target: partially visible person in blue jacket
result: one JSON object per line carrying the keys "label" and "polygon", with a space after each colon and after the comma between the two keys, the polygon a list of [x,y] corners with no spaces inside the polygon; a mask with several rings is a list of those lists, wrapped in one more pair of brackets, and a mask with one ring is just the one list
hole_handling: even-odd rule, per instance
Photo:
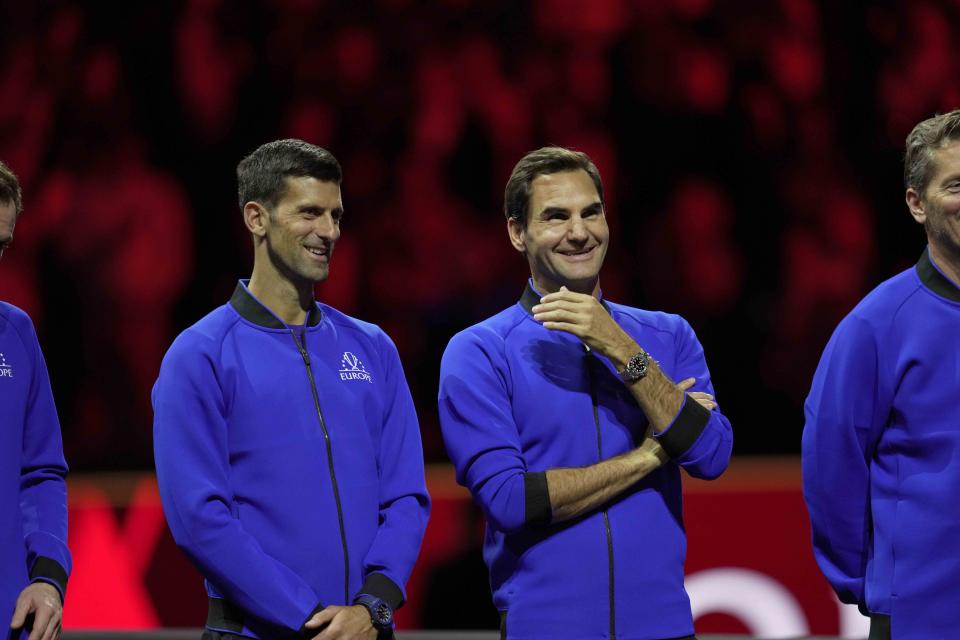
{"label": "partially visible person in blue jacket", "polygon": [[871,620],[870,638],[903,640],[959,637],[960,621],[958,599],[960,568],[960,322],[960,109],[919,122],[907,138],[904,162],[905,199],[911,216],[924,227],[927,243],[916,265],[880,284],[842,320],[825,348],[805,404],[806,422],[802,439],[803,488],[813,528],[813,544],[818,564],[842,602],[856,604]]}
{"label": "partially visible person in blue jacket", "polygon": [[501,612],[501,636],[512,639],[637,638],[689,638],[694,632],[690,603],[683,584],[686,543],[682,517],[680,468],[695,477],[713,479],[725,470],[732,450],[731,423],[717,410],[704,353],[690,325],[679,316],[629,307],[603,298],[599,279],[609,239],[601,179],[594,163],[583,153],[550,146],[530,153],[519,161],[507,183],[504,204],[510,242],[529,262],[531,277],[517,304],[453,336],[442,358],[439,395],[440,420],[445,443],[461,484],[468,488],[488,519],[483,553],[489,569],[495,607]]}
{"label": "partially visible person in blue jacket", "polygon": [[296,139],[267,142],[241,161],[237,169],[240,207],[255,248],[252,278],[239,281],[230,300],[181,333],[167,352],[153,392],[155,457],[162,503],[174,539],[205,576],[210,605],[204,638],[382,638],[392,636],[392,612],[405,601],[405,585],[418,554],[429,512],[418,421],[395,345],[379,327],[353,318],[314,300],[314,285],[327,278],[343,215],[340,165],[328,151]]}
{"label": "partially visible person in blue jacket", "polygon": [[[3,514],[0,523],[0,617],[10,621],[11,637],[33,640],[50,640],[60,636],[63,600],[72,562],[67,543],[66,465],[63,453],[60,427],[44,358],[31,320],[21,309],[0,300],[0,506]],[[15,223],[22,209],[22,195],[16,175],[0,161],[0,258],[13,241]]]}

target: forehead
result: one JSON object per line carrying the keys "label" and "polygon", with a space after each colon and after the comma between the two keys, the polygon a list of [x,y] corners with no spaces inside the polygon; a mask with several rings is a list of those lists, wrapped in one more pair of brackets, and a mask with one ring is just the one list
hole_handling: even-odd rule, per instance
{"label": "forehead", "polygon": [[960,174],[960,140],[953,140],[942,146],[932,150],[933,170],[931,183],[935,183],[948,177]]}
{"label": "forehead", "polygon": [[592,179],[583,169],[578,170],[538,175],[531,183],[531,191],[530,202],[532,211],[540,211],[547,208],[577,209],[601,201]]}
{"label": "forehead", "polygon": [[284,181],[285,189],[278,203],[279,206],[295,207],[304,206],[312,206],[330,209],[341,207],[341,195],[339,183],[331,181],[322,181],[312,177],[286,177]]}
{"label": "forehead", "polygon": [[0,203],[0,240],[5,240],[12,236],[16,219],[16,210],[15,206],[12,202]]}

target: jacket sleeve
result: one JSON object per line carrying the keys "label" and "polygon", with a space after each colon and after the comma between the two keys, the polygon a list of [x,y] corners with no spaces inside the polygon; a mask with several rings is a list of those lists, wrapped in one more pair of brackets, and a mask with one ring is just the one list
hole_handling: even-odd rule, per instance
{"label": "jacket sleeve", "polygon": [[20,504],[29,575],[32,582],[40,581],[50,583],[58,589],[62,599],[65,594],[67,580],[72,568],[71,555],[67,546],[67,516],[66,477],[68,469],[64,458],[60,427],[44,357],[32,325],[28,325],[29,333],[24,336],[26,351],[33,354],[31,378],[24,430],[20,485]]}
{"label": "jacket sleeve", "polygon": [[405,600],[404,586],[409,578],[418,555],[425,531],[430,510],[430,502],[425,483],[423,454],[419,426],[413,402],[396,348],[386,334],[381,334],[381,360],[385,366],[386,394],[378,458],[380,478],[379,499],[379,527],[374,540],[364,559],[363,567],[365,580],[359,592],[377,596],[385,600],[394,608],[401,606]]}
{"label": "jacket sleeve", "polygon": [[877,340],[865,321],[851,315],[840,324],[828,343],[815,374],[810,392],[805,404],[805,425],[802,437],[803,491],[811,519],[815,557],[822,571],[843,602],[864,605],[865,570],[871,533],[869,514],[869,462],[890,411],[889,397],[879,391]]}
{"label": "jacket sleeve", "polygon": [[[732,451],[733,435],[730,422],[721,412],[719,408],[709,411],[687,396],[677,415],[667,428],[655,436],[670,456],[694,478],[713,479],[721,475],[728,465]],[[702,347],[693,330],[685,320],[679,319],[681,325],[676,337],[677,363],[674,373],[677,381],[692,377],[696,380],[690,391],[702,391],[713,395],[714,391]]]}
{"label": "jacket sleeve", "polygon": [[518,429],[513,418],[506,376],[501,368],[505,366],[502,339],[491,332],[482,339],[479,333],[472,331],[458,334],[450,341],[442,359],[439,388],[439,418],[446,449],[455,467],[458,483],[468,488],[490,524],[502,532],[512,532],[534,524],[550,523],[551,514],[544,472],[529,472],[521,448]]}
{"label": "jacket sleeve", "polygon": [[276,635],[303,632],[302,625],[319,608],[317,595],[309,585],[282,563],[266,553],[235,517],[236,509],[230,487],[225,396],[221,389],[213,346],[199,340],[186,340],[181,335],[165,356],[152,396],[154,407],[154,447],[157,476],[162,503],[169,527],[177,544],[224,597],[249,614],[284,632],[273,630]]}

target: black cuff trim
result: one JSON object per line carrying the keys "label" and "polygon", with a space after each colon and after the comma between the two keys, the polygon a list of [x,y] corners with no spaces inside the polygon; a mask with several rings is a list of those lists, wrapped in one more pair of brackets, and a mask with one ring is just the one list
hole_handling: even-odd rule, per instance
{"label": "black cuff trim", "polygon": [[710,411],[689,397],[685,397],[684,404],[670,427],[656,439],[671,458],[679,457],[687,451],[699,437],[709,421],[710,417]]}
{"label": "black cuff trim", "polygon": [[244,615],[241,609],[225,599],[208,597],[208,611],[206,623],[207,628],[235,633],[241,633],[244,627]]}
{"label": "black cuff trim", "polygon": [[68,575],[65,569],[56,561],[48,557],[43,556],[39,556],[34,563],[30,573],[30,580],[35,581],[39,579],[49,580],[55,582],[61,593],[65,597]]}
{"label": "black cuff trim", "polygon": [[881,614],[871,614],[870,621],[869,640],[890,640],[891,636],[891,619],[889,615]]}
{"label": "black cuff trim", "polygon": [[309,622],[314,616],[326,607],[321,603],[318,603],[306,618],[297,633],[297,637],[307,639],[313,638],[323,630],[321,629],[314,628],[308,630],[305,626],[306,622]]}
{"label": "black cuff trim", "polygon": [[524,476],[525,506],[525,524],[530,525],[542,525],[549,524],[552,519],[552,512],[546,476],[546,472],[526,472]]}
{"label": "black cuff trim", "polygon": [[393,610],[400,608],[405,602],[403,595],[402,589],[398,586],[389,578],[381,573],[373,572],[367,576],[360,590],[359,594],[366,594],[374,596],[383,600],[389,604]]}

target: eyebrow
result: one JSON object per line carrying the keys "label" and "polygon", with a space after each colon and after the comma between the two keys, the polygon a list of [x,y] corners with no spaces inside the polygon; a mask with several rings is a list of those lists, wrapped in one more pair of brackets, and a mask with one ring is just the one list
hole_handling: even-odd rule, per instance
{"label": "eyebrow", "polygon": [[[313,212],[322,213],[328,209],[322,207],[311,205],[302,205],[297,208],[297,212]],[[344,207],[336,207],[329,210],[331,214],[344,214]]]}
{"label": "eyebrow", "polygon": [[[559,213],[564,214],[569,213],[570,210],[562,207],[551,206],[553,207],[548,207],[542,210],[539,215],[544,216]],[[603,205],[601,201],[596,201],[580,209],[581,213],[598,209],[602,209]]]}

